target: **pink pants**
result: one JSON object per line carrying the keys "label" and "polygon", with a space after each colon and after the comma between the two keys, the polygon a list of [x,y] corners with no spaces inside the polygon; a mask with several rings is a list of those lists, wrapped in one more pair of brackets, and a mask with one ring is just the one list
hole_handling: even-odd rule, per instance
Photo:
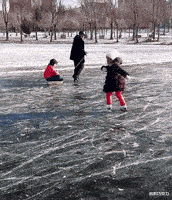
{"label": "pink pants", "polygon": [[[125,101],[122,95],[122,91],[118,91],[120,92],[115,92],[115,94],[119,101],[121,106],[125,106]],[[106,93],[107,104],[110,105],[112,104],[112,92],[108,92],[110,93]]]}

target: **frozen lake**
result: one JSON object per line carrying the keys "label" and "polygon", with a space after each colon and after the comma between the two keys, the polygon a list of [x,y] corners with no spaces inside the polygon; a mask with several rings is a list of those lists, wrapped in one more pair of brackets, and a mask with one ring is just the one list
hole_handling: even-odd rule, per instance
{"label": "frozen lake", "polygon": [[[172,78],[172,46],[134,45],[107,45],[99,44],[86,45],[86,50],[89,54],[86,58],[85,69],[81,75],[79,83],[73,83],[72,77],[73,71],[73,64],[69,59],[69,53],[71,45],[67,44],[52,45],[0,44],[1,51],[0,60],[0,89],[1,93],[0,100],[1,104],[0,111],[0,128],[1,144],[0,167],[1,171],[0,180],[0,199],[44,199],[82,199],[86,200],[113,199],[117,200],[130,199],[150,199],[154,198],[167,199],[172,199],[171,180],[171,166],[172,162],[171,151],[172,143],[171,132],[172,86],[171,82]],[[131,74],[132,79],[128,81],[127,88],[124,94],[128,108],[128,112],[119,112],[119,104],[114,95],[113,112],[106,112],[105,107],[105,95],[102,91],[105,75],[99,68],[105,63],[105,56],[108,51],[112,51],[117,48],[124,61],[124,69]],[[43,77],[43,72],[49,60],[54,57],[59,61],[59,71],[64,80],[64,85],[48,87]]]}

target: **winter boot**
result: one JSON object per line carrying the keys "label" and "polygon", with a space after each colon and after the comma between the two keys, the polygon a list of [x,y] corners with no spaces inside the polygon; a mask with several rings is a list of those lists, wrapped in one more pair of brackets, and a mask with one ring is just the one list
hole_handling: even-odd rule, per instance
{"label": "winter boot", "polygon": [[123,106],[121,106],[120,110],[126,112],[127,110],[127,106],[125,105]]}

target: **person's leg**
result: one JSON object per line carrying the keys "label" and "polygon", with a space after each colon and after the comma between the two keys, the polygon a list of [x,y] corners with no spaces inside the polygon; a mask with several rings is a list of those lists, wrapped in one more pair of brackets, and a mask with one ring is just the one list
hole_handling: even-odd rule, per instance
{"label": "person's leg", "polygon": [[108,92],[107,94],[106,92],[106,97],[108,108],[110,111],[112,108],[112,92]]}
{"label": "person's leg", "polygon": [[112,104],[112,92],[108,92],[107,94],[106,92],[106,96],[107,104],[110,105]]}
{"label": "person's leg", "polygon": [[63,78],[60,78],[60,75],[56,75],[54,76],[53,76],[49,78],[45,79],[48,81],[63,81]]}
{"label": "person's leg", "polygon": [[[79,78],[79,75],[80,75],[81,71],[83,70],[84,67],[84,63],[81,62],[80,64],[78,65],[78,62],[76,62],[74,61],[74,65],[78,67],[75,67],[75,69],[74,69],[74,74],[73,75],[74,80],[77,80]],[[77,65],[78,65],[78,66]]]}
{"label": "person's leg", "polygon": [[120,92],[115,92],[115,94],[119,101],[121,106],[122,106],[122,109],[123,107],[125,111],[127,107],[123,96],[122,95],[122,91],[118,91]]}
{"label": "person's leg", "polygon": [[57,75],[57,81],[63,81],[63,78],[60,77],[60,75]]}

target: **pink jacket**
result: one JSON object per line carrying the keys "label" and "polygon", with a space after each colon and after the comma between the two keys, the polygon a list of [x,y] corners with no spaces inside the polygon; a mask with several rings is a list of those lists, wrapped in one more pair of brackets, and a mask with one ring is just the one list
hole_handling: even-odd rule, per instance
{"label": "pink jacket", "polygon": [[57,74],[55,70],[54,71],[53,66],[49,65],[48,65],[44,73],[44,78],[48,78],[51,77],[55,75],[60,75],[58,74]]}

